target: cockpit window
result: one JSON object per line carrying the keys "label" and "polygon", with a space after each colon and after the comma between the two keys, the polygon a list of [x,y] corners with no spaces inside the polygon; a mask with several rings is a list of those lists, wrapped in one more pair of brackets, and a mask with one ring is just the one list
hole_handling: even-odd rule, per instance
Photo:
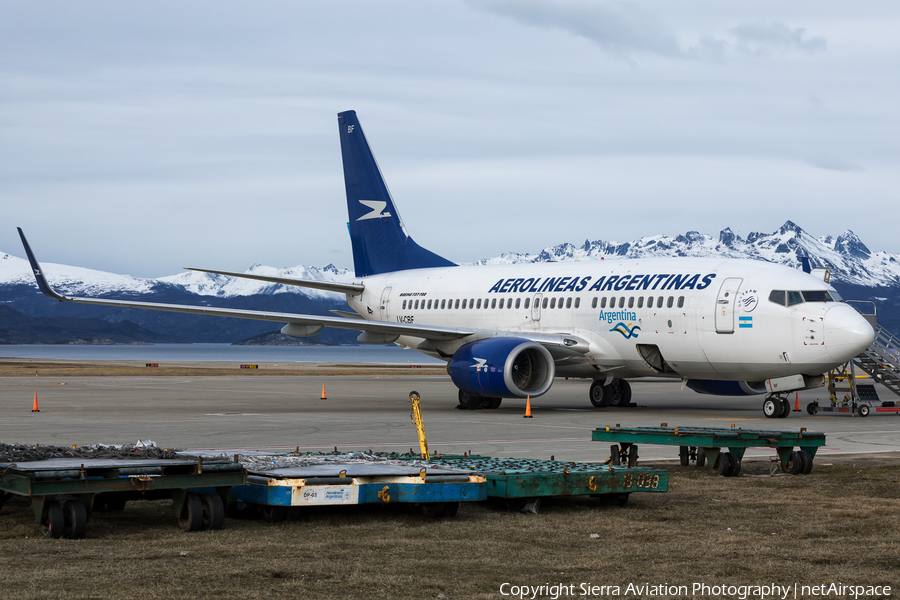
{"label": "cockpit window", "polygon": [[797,291],[773,290],[770,294],[769,301],[780,305],[792,306],[806,302],[844,302],[838,292],[827,290]]}

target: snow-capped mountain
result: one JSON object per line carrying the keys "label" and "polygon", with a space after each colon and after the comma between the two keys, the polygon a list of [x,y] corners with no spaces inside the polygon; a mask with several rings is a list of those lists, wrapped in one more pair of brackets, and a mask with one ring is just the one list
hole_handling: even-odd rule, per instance
{"label": "snow-capped mountain", "polygon": [[586,241],[579,246],[569,243],[549,247],[536,254],[507,253],[475,263],[485,265],[531,263],[553,261],[610,259],[615,257],[633,259],[648,257],[712,257],[757,259],[782,264],[794,268],[801,268],[801,257],[809,257],[814,265],[831,268],[833,282],[871,287],[894,287],[900,285],[900,254],[872,251],[849,229],[836,238],[829,236],[814,238],[794,223],[788,220],[782,227],[770,234],[753,232],[744,239],[728,228],[721,231],[717,238],[694,231],[675,237],[656,235],[622,243],[611,241]]}
{"label": "snow-capped mountain", "polygon": [[[504,253],[497,257],[485,259],[473,264],[490,265],[619,258],[670,257],[717,257],[757,259],[800,268],[800,257],[809,257],[815,265],[831,268],[833,282],[869,287],[900,287],[900,254],[870,251],[853,232],[848,230],[838,236],[813,237],[789,220],[781,227],[771,234],[753,232],[743,239],[727,227],[716,237],[692,231],[676,236],[654,235],[623,243],[612,241],[586,241],[579,246],[567,242],[544,249],[535,254]],[[341,294],[192,271],[159,278],[141,278],[46,262],[43,267],[52,285],[62,293],[80,296],[95,296],[109,294],[150,294],[170,286],[189,294],[221,298],[292,293],[315,299],[340,300]],[[345,282],[353,279],[352,271],[330,264],[322,268],[301,266],[280,269],[256,264],[244,272],[279,277]],[[8,254],[0,254],[0,286],[25,284],[36,287],[28,261]]]}
{"label": "snow-capped mountain", "polygon": [[[42,263],[42,267],[53,287],[62,293],[75,296],[96,296],[108,294],[149,294],[163,286],[175,286],[190,294],[228,298],[243,296],[294,293],[313,298],[341,299],[342,295],[330,292],[192,271],[159,278],[141,278],[52,263]],[[255,264],[244,272],[251,274],[322,281],[349,281],[353,274],[347,269],[340,269],[330,264],[321,268],[300,266],[280,269]],[[33,274],[27,260],[7,254],[0,254],[0,286],[25,284],[36,286]]]}

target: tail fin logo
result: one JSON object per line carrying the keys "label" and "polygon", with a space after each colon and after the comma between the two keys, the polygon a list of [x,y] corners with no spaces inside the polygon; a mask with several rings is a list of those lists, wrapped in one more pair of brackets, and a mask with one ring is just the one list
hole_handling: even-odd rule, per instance
{"label": "tail fin logo", "polygon": [[380,218],[392,217],[391,212],[384,212],[387,206],[387,201],[361,200],[360,198],[359,202],[372,210],[370,212],[360,217],[356,221]]}

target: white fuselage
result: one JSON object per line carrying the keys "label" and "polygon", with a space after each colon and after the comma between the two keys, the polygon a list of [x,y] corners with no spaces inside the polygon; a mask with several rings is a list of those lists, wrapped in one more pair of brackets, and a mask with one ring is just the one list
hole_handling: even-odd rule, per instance
{"label": "white fuselage", "polygon": [[[578,340],[578,351],[554,353],[557,376],[588,377],[615,377],[662,376],[689,379],[758,381],[790,375],[819,375],[851,358],[872,341],[872,327],[851,307],[832,298],[833,288],[810,274],[765,262],[749,260],[683,258],[675,259],[614,260],[479,267],[457,267],[405,270],[362,278],[366,291],[346,298],[353,309],[366,319],[472,329],[474,335],[447,342],[425,342],[423,338],[401,337],[396,342],[445,359],[466,342],[497,335],[498,330],[526,338],[546,336],[572,336]],[[769,300],[773,290],[789,292],[828,292],[827,301],[803,301],[789,306]],[[655,357],[654,347],[665,362],[665,369]]]}

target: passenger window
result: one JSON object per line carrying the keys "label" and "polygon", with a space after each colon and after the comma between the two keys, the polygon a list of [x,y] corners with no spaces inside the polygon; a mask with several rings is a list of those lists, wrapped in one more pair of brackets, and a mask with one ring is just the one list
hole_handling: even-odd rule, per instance
{"label": "passenger window", "polygon": [[619,308],[624,308],[625,300],[624,296],[619,299]]}
{"label": "passenger window", "polygon": [[633,308],[634,306],[634,297],[629,297],[628,302],[628,308]]}
{"label": "passenger window", "polygon": [[770,294],[769,301],[779,305],[784,306],[786,301],[786,292],[783,290],[773,290]]}
{"label": "passenger window", "polygon": [[520,298],[516,298],[515,303],[515,308],[518,309],[520,308],[521,300]]}
{"label": "passenger window", "polygon": [[607,304],[607,300],[604,296],[601,300],[601,309],[602,309],[606,308]]}
{"label": "passenger window", "polygon": [[556,307],[556,298],[552,298],[550,301],[550,308],[553,309]]}
{"label": "passenger window", "polygon": [[547,297],[543,298],[542,307],[544,309],[546,309],[548,307],[548,303],[549,301]]}
{"label": "passenger window", "polygon": [[526,298],[524,304],[524,309],[529,309],[530,303],[530,298]]}
{"label": "passenger window", "polygon": [[402,310],[406,310],[407,304],[407,300],[404,300],[402,304]]}
{"label": "passenger window", "polygon": [[469,302],[469,309],[471,309],[475,308],[475,301],[474,299],[470,299]]}
{"label": "passenger window", "polygon": [[432,300],[428,300],[427,309],[429,309],[429,311],[432,307]]}
{"label": "passenger window", "polygon": [[597,307],[598,302],[596,297],[595,296],[592,300],[592,305],[590,306],[594,309],[598,308]]}
{"label": "passenger window", "polygon": [[684,297],[682,296],[678,298],[677,308],[683,308],[684,304]]}
{"label": "passenger window", "polygon": [[566,299],[566,309],[571,308],[572,304],[572,299],[571,297]]}
{"label": "passenger window", "polygon": [[418,310],[419,306],[419,300],[415,300],[415,309]]}
{"label": "passenger window", "polygon": [[639,297],[638,300],[638,308],[642,308],[644,303],[644,297]]}
{"label": "passenger window", "polygon": [[455,301],[455,309],[457,309],[457,311],[460,307],[460,301],[461,300],[457,299]]}
{"label": "passenger window", "polygon": [[466,309],[467,305],[467,299],[463,299],[462,302],[462,309]]}
{"label": "passenger window", "polygon": [[494,309],[496,308],[496,299],[492,299],[491,304],[491,308]]}
{"label": "passenger window", "polygon": [[482,303],[481,299],[478,299],[477,301],[477,305],[476,307],[477,309],[481,309],[481,303]]}
{"label": "passenger window", "polygon": [[803,298],[800,292],[796,291],[788,291],[788,306],[792,306],[803,302]]}
{"label": "passenger window", "polygon": [[667,304],[667,308],[672,308],[674,303],[674,297],[670,296],[668,299]]}
{"label": "passenger window", "polygon": [[446,299],[442,299],[441,302],[441,308],[442,310],[446,308]]}
{"label": "passenger window", "polygon": [[580,306],[580,297],[579,297],[575,299],[575,307],[577,310]]}

